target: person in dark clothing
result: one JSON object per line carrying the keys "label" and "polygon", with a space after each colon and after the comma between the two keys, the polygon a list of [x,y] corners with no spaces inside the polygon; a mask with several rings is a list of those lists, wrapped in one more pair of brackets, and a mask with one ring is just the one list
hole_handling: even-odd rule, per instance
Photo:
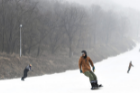
{"label": "person in dark clothing", "polygon": [[129,72],[131,68],[131,67],[135,67],[131,64],[133,63],[130,61],[127,73],[129,73]]}
{"label": "person in dark clothing", "polygon": [[[91,59],[89,59],[91,58],[87,56],[87,53],[84,49],[82,52],[82,55],[79,60],[79,68],[81,73],[85,73],[83,74],[88,77],[90,81],[91,85],[92,88],[90,89],[95,89],[102,86],[103,85],[98,85],[98,83],[96,75],[94,73],[95,68],[93,63]],[[93,73],[91,70],[90,64],[92,67]]]}
{"label": "person in dark clothing", "polygon": [[31,70],[32,64],[30,64],[24,69],[23,76],[21,79],[23,82],[24,80],[27,76],[28,71],[30,71]]}

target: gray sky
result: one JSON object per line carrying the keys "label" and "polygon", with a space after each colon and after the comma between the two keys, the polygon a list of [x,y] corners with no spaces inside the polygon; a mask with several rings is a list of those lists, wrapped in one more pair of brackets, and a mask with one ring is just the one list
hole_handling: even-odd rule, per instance
{"label": "gray sky", "polygon": [[140,10],[140,0],[65,0],[68,1],[73,2],[77,2],[84,5],[88,5],[88,6],[94,3],[95,4],[108,5],[106,6],[111,5],[114,3],[120,5],[124,7],[128,7],[138,9]]}

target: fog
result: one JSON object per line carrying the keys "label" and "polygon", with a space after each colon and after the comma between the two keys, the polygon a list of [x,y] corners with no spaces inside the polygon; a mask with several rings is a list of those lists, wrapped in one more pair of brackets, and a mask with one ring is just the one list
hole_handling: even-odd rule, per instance
{"label": "fog", "polygon": [[[134,33],[131,35],[138,36],[139,36],[139,24],[140,26],[139,22],[140,18],[139,19],[140,13],[140,5],[139,7],[140,1],[138,0],[63,0],[66,1],[74,3],[77,3],[86,7],[86,8],[90,8],[93,5],[99,5],[103,10],[108,11],[112,11],[118,14],[118,16],[123,16],[121,15],[126,16],[129,20],[129,23],[131,23],[131,27],[133,28],[137,28],[135,29],[131,29],[131,33],[132,32]],[[138,34],[135,34],[136,33]]]}
{"label": "fog", "polygon": [[[140,34],[140,14],[138,5],[138,1],[133,2],[129,0],[0,0],[0,36],[0,52],[8,61],[3,58],[1,64],[7,64],[7,71],[9,71],[10,63],[14,64],[13,68],[17,69],[16,66],[19,66],[19,59],[23,68],[26,63],[33,63],[37,72],[33,72],[32,75],[34,75],[64,71],[68,69],[73,69],[78,68],[77,63],[81,50],[85,49],[92,58],[94,62],[100,61],[107,57],[119,54],[126,51],[131,48],[135,45],[134,41],[138,41]],[[22,57],[19,58],[19,50],[20,45],[19,43],[20,39],[19,34],[20,30],[22,34],[22,40],[21,44],[22,50]],[[15,70],[10,68],[11,72],[14,72],[14,73],[6,73],[5,76],[8,77],[15,77],[15,71]],[[4,68],[0,68],[0,74],[4,74],[5,66],[2,67]],[[20,76],[18,70],[22,70],[21,65],[16,72],[17,75]],[[18,61],[12,61],[13,55],[15,55],[14,60]],[[22,23],[22,27],[18,26]],[[1,78],[5,78],[2,75]]]}
{"label": "fog", "polygon": [[137,9],[140,10],[140,5],[139,7],[140,1],[138,0],[65,0],[70,2],[74,2],[87,6],[91,6],[93,4],[98,4],[104,6],[106,6],[107,8],[108,5],[113,7],[114,6],[111,6],[115,4],[119,6],[120,4],[120,6],[128,8],[128,7],[131,8]]}

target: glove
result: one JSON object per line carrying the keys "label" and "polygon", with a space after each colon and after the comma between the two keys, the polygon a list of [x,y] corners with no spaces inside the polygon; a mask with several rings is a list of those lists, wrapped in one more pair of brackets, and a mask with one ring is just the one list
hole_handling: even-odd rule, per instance
{"label": "glove", "polygon": [[82,73],[82,70],[80,68],[80,73]]}
{"label": "glove", "polygon": [[94,65],[92,69],[93,69],[93,73],[95,69]]}

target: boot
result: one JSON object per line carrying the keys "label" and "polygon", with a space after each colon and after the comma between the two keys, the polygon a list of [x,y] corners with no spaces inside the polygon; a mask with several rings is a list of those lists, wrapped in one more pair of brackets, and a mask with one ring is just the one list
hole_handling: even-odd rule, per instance
{"label": "boot", "polygon": [[91,82],[91,86],[92,86],[91,90],[93,90],[99,87],[96,87],[96,83],[95,82]]}
{"label": "boot", "polygon": [[99,86],[97,80],[95,83],[95,87],[102,87],[101,83]]}
{"label": "boot", "polygon": [[95,89],[94,88],[94,83],[91,83],[91,90]]}
{"label": "boot", "polygon": [[24,77],[22,77],[21,80],[24,81]]}

